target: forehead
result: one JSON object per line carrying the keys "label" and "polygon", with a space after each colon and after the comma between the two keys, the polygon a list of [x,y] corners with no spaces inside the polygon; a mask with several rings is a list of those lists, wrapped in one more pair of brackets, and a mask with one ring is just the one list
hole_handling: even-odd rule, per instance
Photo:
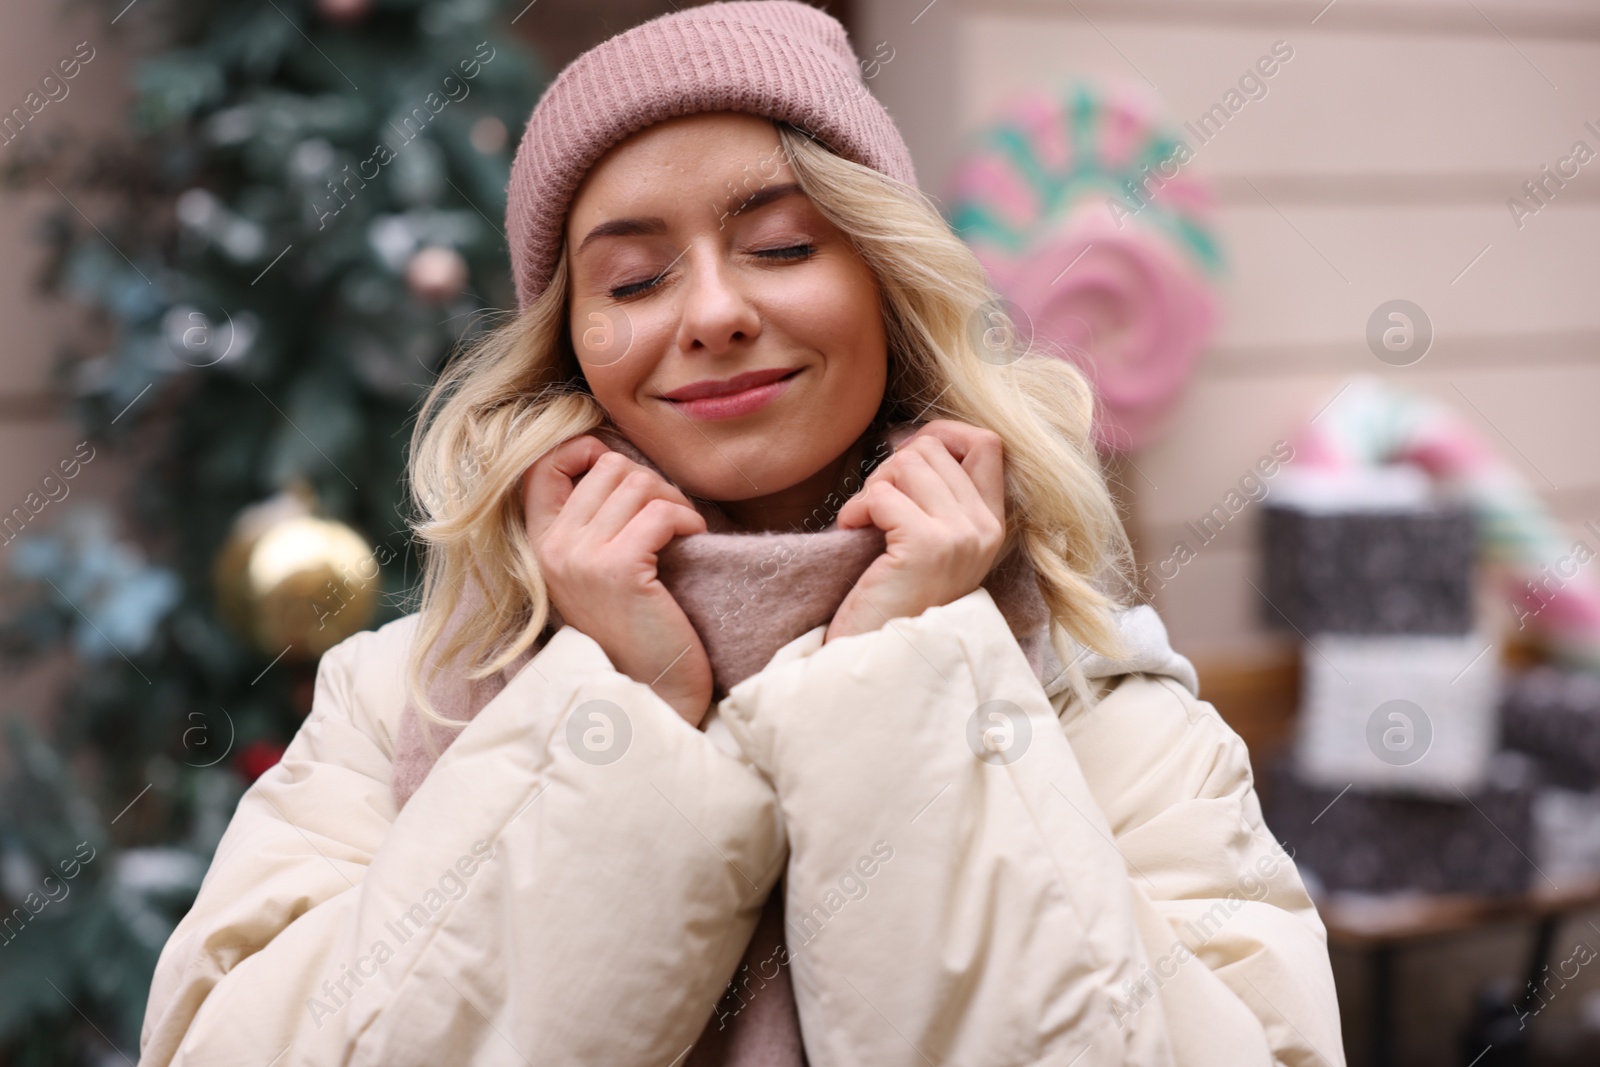
{"label": "forehead", "polygon": [[766,117],[736,112],[710,112],[672,118],[646,127],[611,147],[587,173],[577,189],[568,212],[568,233],[585,221],[594,222],[648,198],[670,203],[682,195],[699,196],[708,191],[726,196],[735,190],[793,176],[773,123]]}

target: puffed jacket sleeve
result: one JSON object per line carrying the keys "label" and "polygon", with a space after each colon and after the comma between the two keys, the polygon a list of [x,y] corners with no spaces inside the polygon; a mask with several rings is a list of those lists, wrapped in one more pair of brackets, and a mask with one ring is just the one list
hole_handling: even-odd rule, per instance
{"label": "puffed jacket sleeve", "polygon": [[[400,672],[412,616],[340,643],[320,660],[312,710],[280,761],[246,792],[220,844],[192,909],[170,936],[154,976],[141,1041],[141,1065],[168,1065],[647,1063],[669,1064],[690,1047],[749,940],[767,895],[782,872],[786,845],[774,794],[758,772],[685,722],[649,688],[614,670],[598,643],[570,626],[558,631],[448,747],[404,808],[396,812],[389,782]],[[385,695],[377,708],[363,688]]]}
{"label": "puffed jacket sleeve", "polygon": [[783,647],[764,671],[733,688],[718,708],[752,760],[772,779],[790,836],[786,915],[792,978],[808,1055],[814,1067],[854,1064],[1073,1065],[1343,1065],[1337,1010],[1323,928],[1291,862],[1263,827],[1243,746],[1210,705],[1144,675],[1127,675],[1096,708],[1063,725],[1066,697],[1048,697],[988,591],[981,587],[956,601],[823,645],[821,627]]}
{"label": "puffed jacket sleeve", "polygon": [[1119,989],[1112,1008],[1121,1027],[1137,1026],[1148,1004],[1159,999],[1173,1043],[1175,1062],[1186,1067],[1231,1067],[1242,1064],[1341,1067],[1345,1064],[1338,1007],[1324,927],[1289,855],[1264,823],[1245,744],[1213,707],[1167,676],[1127,675],[1091,710],[1068,709],[1063,727],[1124,858],[1148,959],[1135,980]]}

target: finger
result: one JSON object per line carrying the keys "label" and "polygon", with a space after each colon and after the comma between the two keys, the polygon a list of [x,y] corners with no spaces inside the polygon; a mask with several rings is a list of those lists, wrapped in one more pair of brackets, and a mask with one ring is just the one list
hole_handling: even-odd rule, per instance
{"label": "finger", "polygon": [[842,522],[844,512],[841,510],[841,526],[845,528],[874,526],[888,533],[907,532],[933,520],[912,499],[890,482],[883,481],[870,490],[864,489],[850,503],[858,507],[847,527]]}
{"label": "finger", "polygon": [[932,420],[920,426],[903,445],[908,448],[915,440],[925,437],[932,437],[940,441],[957,461],[964,461],[971,452],[989,438],[997,438],[992,432],[969,424],[949,419]]}
{"label": "finger", "polygon": [[613,546],[632,555],[642,556],[659,552],[675,537],[707,532],[705,517],[694,509],[662,498],[656,498],[645,503],[628,521],[612,540]]}
{"label": "finger", "polygon": [[[611,472],[615,476],[595,479],[609,490],[596,499],[594,510],[598,510],[609,496],[609,491],[614,489],[629,475],[636,471],[644,471],[651,475],[665,494],[676,502],[693,509],[692,502],[680,489],[647,461],[643,463],[634,460],[625,454],[608,446],[608,450],[615,458],[605,461],[612,465]],[[585,517],[590,516],[591,512],[585,512]]]}
{"label": "finger", "polygon": [[834,528],[839,530],[857,528],[871,524],[867,516],[863,497],[867,490],[865,486],[860,490],[851,496],[835,515]]}
{"label": "finger", "polygon": [[868,488],[879,481],[892,479],[897,466],[896,460],[899,455],[909,447],[914,434],[908,436],[894,449],[872,469],[864,480],[860,489],[854,496],[858,496]]}
{"label": "finger", "polygon": [[[585,435],[564,444],[547,455],[552,472],[530,472],[539,495],[534,498],[534,508],[549,509],[552,502],[560,501],[555,511],[545,510],[533,523],[542,523],[541,534],[546,534],[559,523],[562,528],[576,530],[585,528],[594,521],[621,484],[635,471],[646,471],[655,476],[657,495],[664,495],[686,506],[691,506],[687,497],[658,474],[605,445],[603,441]],[[633,500],[635,506],[620,514],[609,512],[602,524],[605,538],[614,535],[643,501],[653,495],[648,493]],[[554,493],[537,488],[542,478],[555,485]],[[595,441],[599,448],[587,442]]]}
{"label": "finger", "polygon": [[659,475],[640,465],[631,463],[632,469],[625,472],[584,528],[588,534],[602,542],[609,541],[618,534],[639,511],[652,500],[659,499],[693,510],[683,493]]}
{"label": "finger", "polygon": [[925,434],[940,441],[968,474],[981,497],[994,515],[1003,522],[1005,515],[1004,453],[1002,439],[991,431],[953,420],[935,420],[919,428],[912,440]]}
{"label": "finger", "polygon": [[[929,443],[919,450],[931,469],[938,473],[953,495],[960,512],[975,524],[980,524],[986,515],[998,519],[1003,516],[994,514],[990,504],[978,487],[970,473],[949,453],[942,443],[931,437],[926,439]],[[977,453],[969,453],[969,460],[973,460]]]}
{"label": "finger", "polygon": [[[951,469],[956,481],[971,484],[968,476],[937,440],[928,437],[925,442],[903,452],[897,457],[900,461],[895,470],[886,480],[911,498],[928,514],[942,523],[963,519],[967,513],[957,495],[955,485],[951,484]],[[947,470],[936,468],[931,460],[934,453],[946,460]],[[974,499],[977,506],[983,507],[981,499]]]}
{"label": "finger", "polygon": [[871,472],[857,491],[850,496],[836,514],[835,523],[836,527],[842,529],[855,528],[872,525],[866,514],[866,505],[863,499],[872,487],[893,478],[895,455],[891,454]]}
{"label": "finger", "polygon": [[554,447],[530,465],[523,477],[523,493],[525,526],[535,541],[540,541],[571,498],[580,479],[606,454],[612,451],[599,439],[589,435],[580,435]]}

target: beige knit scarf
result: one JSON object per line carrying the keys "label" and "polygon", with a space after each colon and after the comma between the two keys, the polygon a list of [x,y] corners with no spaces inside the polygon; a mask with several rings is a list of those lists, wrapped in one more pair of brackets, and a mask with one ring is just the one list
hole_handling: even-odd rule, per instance
{"label": "beige knit scarf", "polygon": [[[866,434],[852,450],[828,512],[818,510],[799,532],[742,532],[715,503],[691,499],[707,521],[707,532],[674,539],[658,553],[657,572],[702,639],[715,678],[714,700],[764,667],[781,647],[829,620],[861,574],[886,548],[885,534],[874,527],[839,531],[833,521],[845,498],[860,488],[868,473],[921,425],[904,423]],[[740,1067],[791,1067],[805,1063],[793,998],[786,970],[746,1006],[714,1013],[685,1067],[736,1064]],[[1028,563],[1015,551],[983,581],[1043,684],[1047,670],[1061,667],[1049,645],[1048,609]],[[441,671],[428,690],[436,711],[448,718],[466,723],[506,685],[562,623],[552,605],[549,624],[539,640],[496,675],[472,682],[458,670]],[[425,741],[416,709],[407,698],[393,762],[392,786],[397,805],[404,805],[460,730],[429,723],[432,745]],[[770,957],[782,941],[782,881],[769,898],[745,957],[747,964]],[[454,630],[484,601],[480,587],[470,583],[424,668],[425,679]],[[660,469],[618,432],[606,426],[594,432],[612,448],[660,474]]]}

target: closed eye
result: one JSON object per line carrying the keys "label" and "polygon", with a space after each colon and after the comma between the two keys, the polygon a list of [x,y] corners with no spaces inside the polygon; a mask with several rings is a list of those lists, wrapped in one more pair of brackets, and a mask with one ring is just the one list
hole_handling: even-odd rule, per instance
{"label": "closed eye", "polygon": [[610,298],[619,300],[643,292],[652,287],[664,276],[664,272],[652,278],[611,289],[609,292]]}
{"label": "closed eye", "polygon": [[[809,243],[779,248],[760,250],[752,253],[757,256],[782,261],[796,261],[808,258],[815,252],[815,247]],[[612,299],[618,300],[642,293],[655,286],[664,277],[664,273],[648,279],[611,289],[609,293]]]}
{"label": "closed eye", "polygon": [[762,250],[754,253],[759,256],[782,259],[802,259],[811,255],[815,250],[811,244],[801,244],[783,248]]}

